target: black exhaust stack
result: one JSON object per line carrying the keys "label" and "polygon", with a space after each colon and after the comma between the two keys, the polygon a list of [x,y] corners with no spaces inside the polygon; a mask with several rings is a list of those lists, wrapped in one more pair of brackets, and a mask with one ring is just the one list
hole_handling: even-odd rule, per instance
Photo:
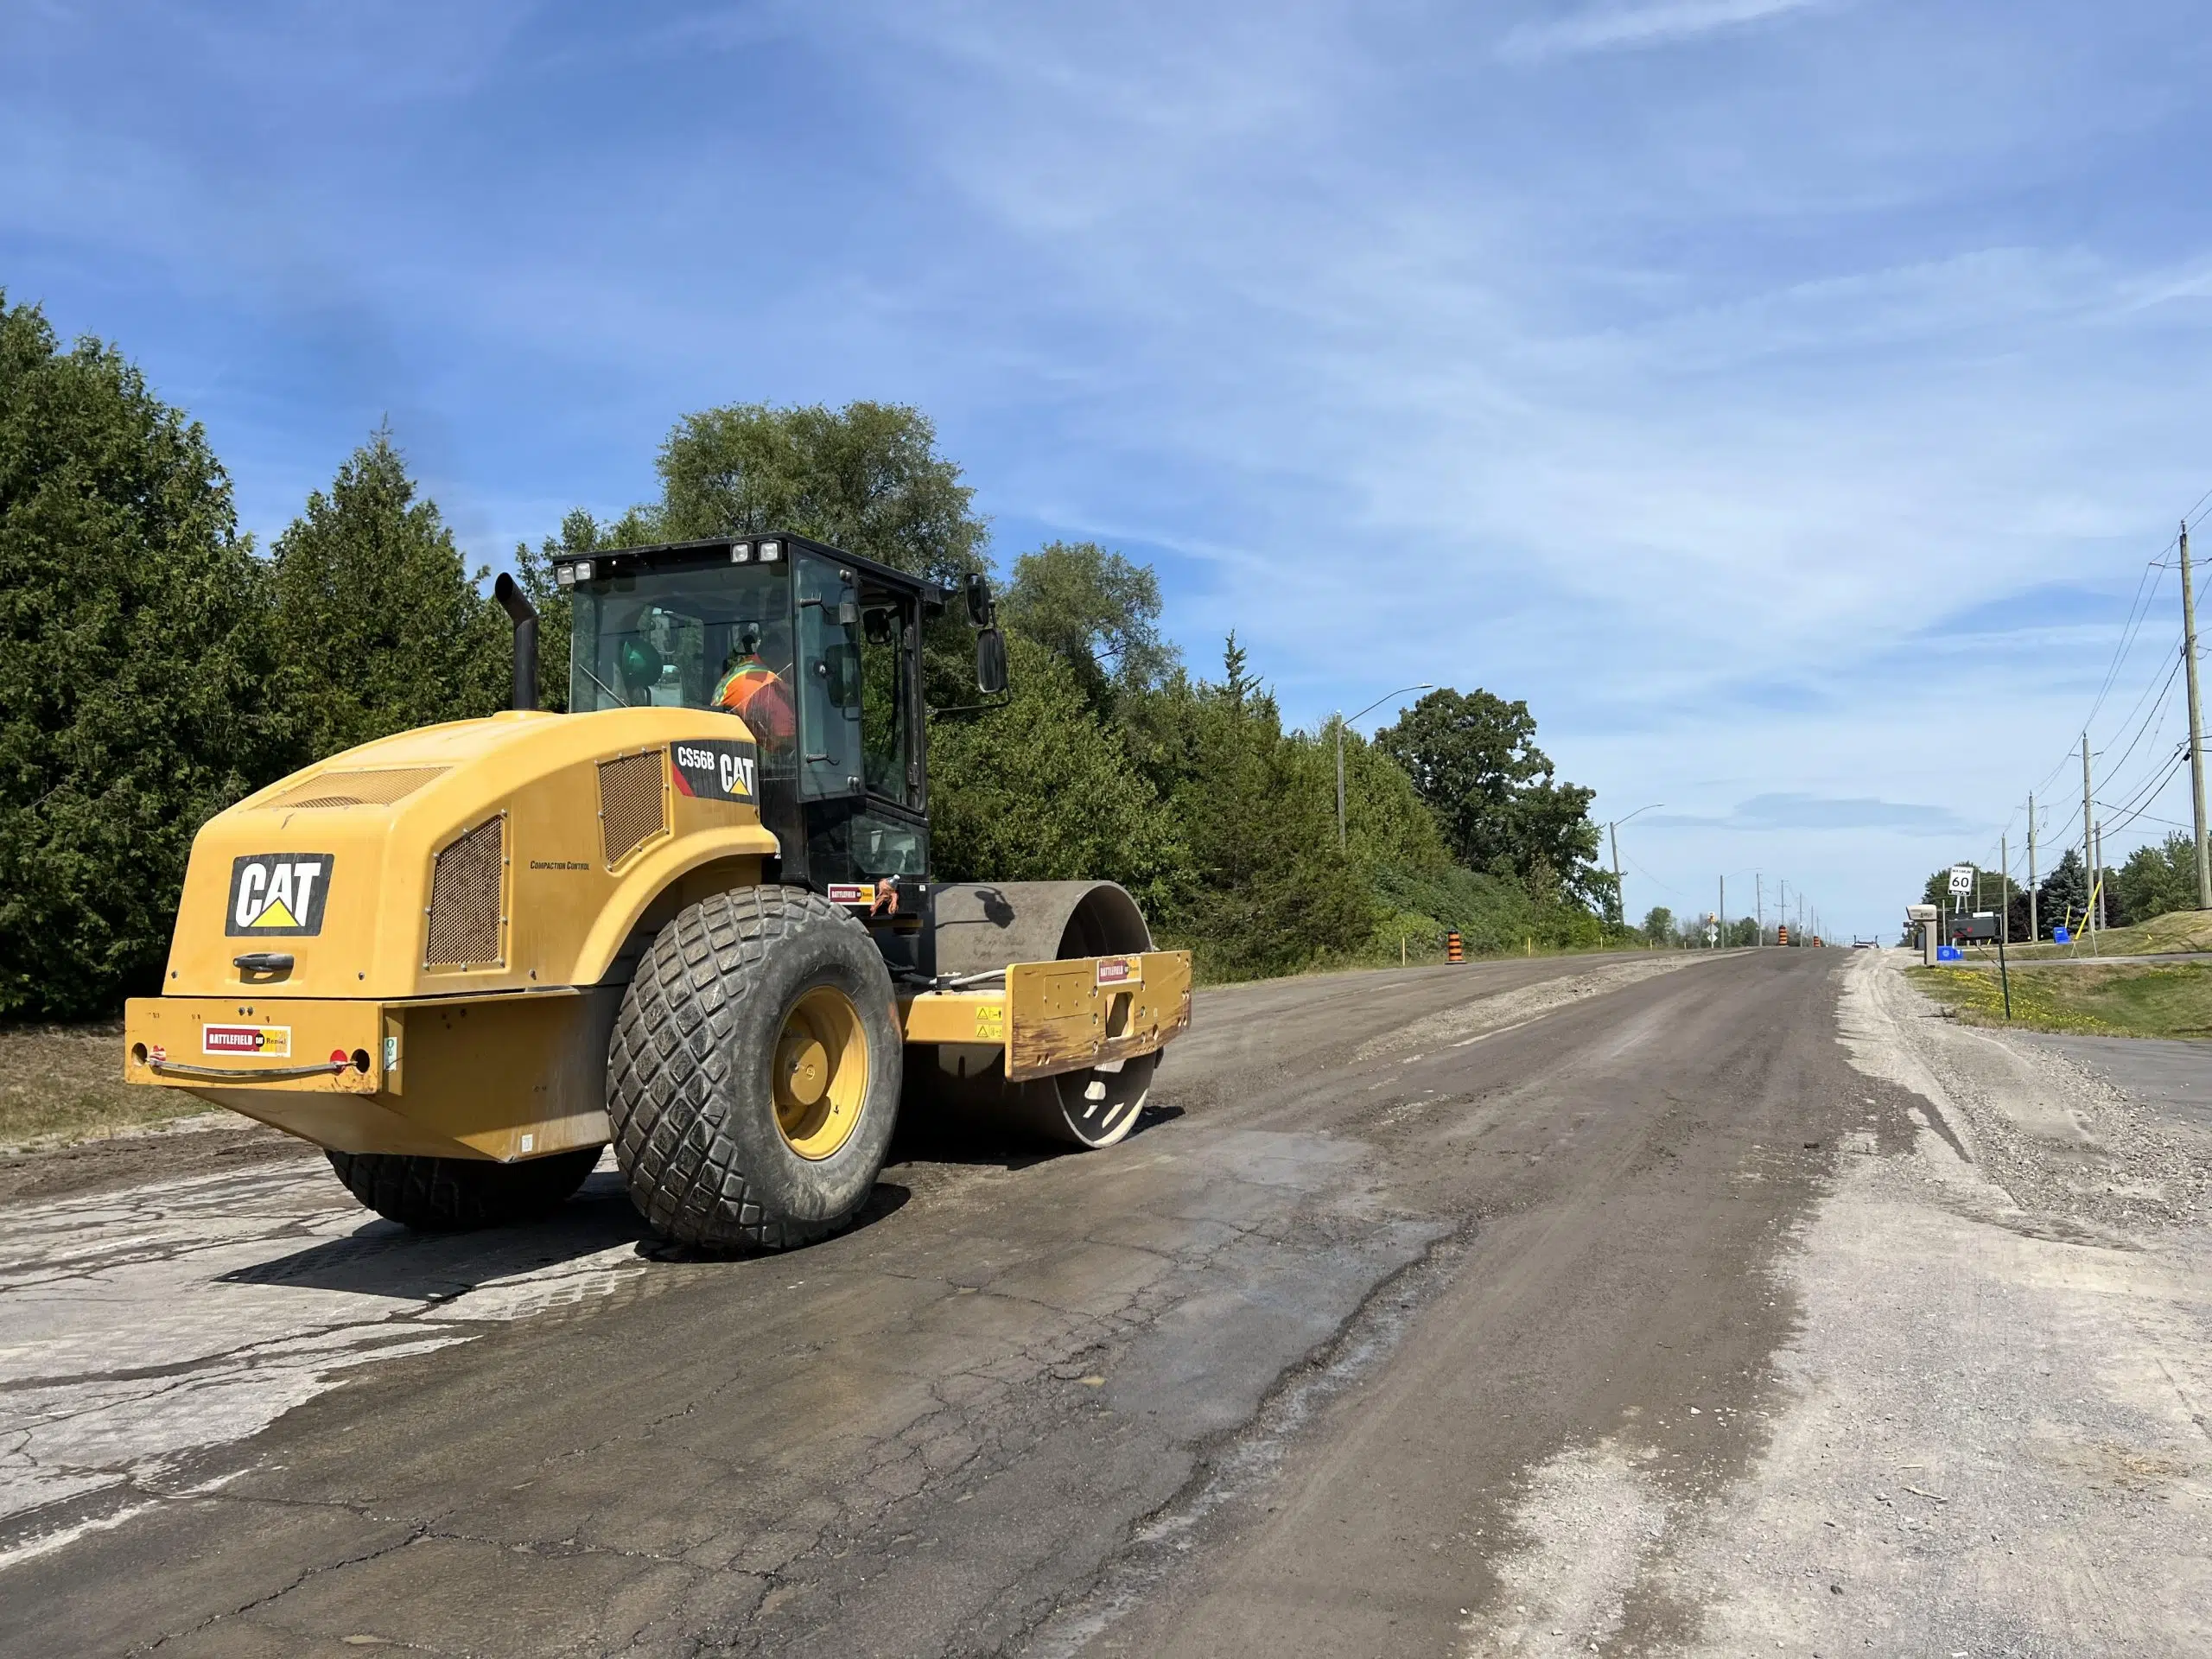
{"label": "black exhaust stack", "polygon": [[502,572],[495,582],[494,596],[513,621],[512,708],[534,711],[538,706],[537,665],[537,634],[539,614],[512,576]]}

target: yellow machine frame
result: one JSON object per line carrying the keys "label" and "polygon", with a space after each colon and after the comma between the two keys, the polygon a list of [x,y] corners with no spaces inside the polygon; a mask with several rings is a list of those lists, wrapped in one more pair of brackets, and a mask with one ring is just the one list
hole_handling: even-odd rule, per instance
{"label": "yellow machine frame", "polygon": [[[672,755],[685,742],[729,746],[745,729],[728,715],[667,706],[565,715],[515,711],[401,734],[349,751],[258,792],[210,820],[195,841],[161,995],[131,1000],[125,1009],[125,1077],[132,1083],[180,1089],[335,1150],[514,1160],[606,1142],[605,1055],[621,994],[620,963],[679,909],[714,893],[759,884],[779,845],[752,803],[696,796],[681,786]],[[1001,989],[921,992],[897,1004],[906,1043],[1003,1046],[1006,1078],[1016,1083],[1156,1051],[1190,1023],[1190,957],[1166,951],[1012,965]],[[296,873],[305,904],[277,907],[278,865]]]}

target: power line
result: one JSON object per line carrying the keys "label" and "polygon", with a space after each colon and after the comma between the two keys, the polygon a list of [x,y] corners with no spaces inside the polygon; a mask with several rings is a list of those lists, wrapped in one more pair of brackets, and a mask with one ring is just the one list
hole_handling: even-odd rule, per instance
{"label": "power line", "polygon": [[[2164,542],[2156,556],[2146,562],[2112,659],[2082,728],[2094,734],[2095,722],[2140,636],[2163,582],[2163,572],[2171,567],[2165,556],[2178,550],[2178,534]],[[2079,751],[2070,746],[2034,788],[2034,794],[2045,795],[2054,779],[2074,762]],[[2183,516],[2183,522],[2194,528],[2212,509],[2212,488],[2208,488]]]}
{"label": "power line", "polygon": [[2117,821],[2105,823],[2104,828],[2108,830],[2121,829],[2143,815],[2143,810],[2172,778],[2187,758],[2187,746],[2185,742],[2177,747],[2164,771],[2149,783],[2139,790],[2123,804],[2116,808],[2101,799],[2095,804],[2109,812],[2116,810],[2122,815]]}

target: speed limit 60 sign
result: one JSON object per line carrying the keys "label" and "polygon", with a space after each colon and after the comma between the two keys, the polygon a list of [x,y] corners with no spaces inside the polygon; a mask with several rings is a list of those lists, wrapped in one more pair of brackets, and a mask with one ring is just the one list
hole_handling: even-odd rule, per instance
{"label": "speed limit 60 sign", "polygon": [[1952,867],[1949,873],[1948,889],[1952,894],[1962,896],[1969,893],[1973,887],[1974,870],[1969,864]]}

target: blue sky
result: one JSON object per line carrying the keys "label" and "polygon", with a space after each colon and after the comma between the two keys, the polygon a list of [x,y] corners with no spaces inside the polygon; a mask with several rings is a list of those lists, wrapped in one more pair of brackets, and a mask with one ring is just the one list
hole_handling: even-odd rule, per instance
{"label": "blue sky", "polygon": [[[579,504],[606,512],[653,493],[652,453],[678,413],[718,402],[899,399],[928,410],[994,523],[1001,560],[1052,537],[1096,537],[1159,567],[1173,634],[1202,667],[1233,625],[1301,723],[1421,678],[1528,698],[1563,775],[1599,788],[1601,817],[1662,803],[1622,832],[1630,908],[1748,901],[1754,872],[1813,895],[1834,935],[1886,931],[1929,868],[2021,839],[2029,788],[2079,798],[2064,753],[2089,721],[2113,818],[2172,756],[2177,600],[2170,570],[2128,635],[2145,567],[2211,484],[2212,221],[2201,133],[2210,35],[2179,1],[1605,0],[1590,4],[989,4],[66,6],[18,0],[0,22],[0,287],[123,347],[207,428],[264,543],[384,416],[468,547],[490,561]],[[2152,794],[2108,855],[2189,816],[2183,773]]]}

